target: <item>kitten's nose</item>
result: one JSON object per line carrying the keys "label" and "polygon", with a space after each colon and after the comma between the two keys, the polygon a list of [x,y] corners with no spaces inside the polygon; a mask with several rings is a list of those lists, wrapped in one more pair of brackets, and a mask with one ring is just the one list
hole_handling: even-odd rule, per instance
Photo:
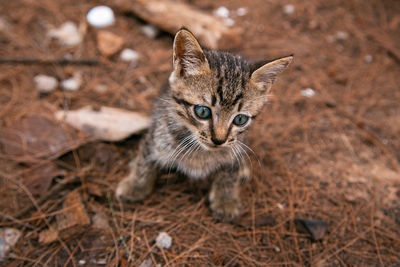
{"label": "kitten's nose", "polygon": [[226,141],[226,139],[223,140],[215,138],[216,137],[212,137],[211,140],[215,145],[221,145],[225,143]]}

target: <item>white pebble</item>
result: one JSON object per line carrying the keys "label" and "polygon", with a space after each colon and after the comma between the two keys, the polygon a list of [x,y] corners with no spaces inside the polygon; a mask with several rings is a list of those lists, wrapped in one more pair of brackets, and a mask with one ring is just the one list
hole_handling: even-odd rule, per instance
{"label": "white pebble", "polygon": [[301,91],[301,95],[307,97],[311,98],[312,97],[315,95],[315,91],[311,88],[305,88],[307,89],[302,89]]}
{"label": "white pebble", "polygon": [[99,28],[103,28],[114,24],[115,22],[115,17],[113,12],[112,9],[106,6],[97,6],[91,9],[90,9],[88,13],[87,14],[87,20],[89,24],[95,27]]}
{"label": "white pebble", "polygon": [[280,248],[276,246],[275,248],[274,246],[274,250],[278,253],[282,250]]}
{"label": "white pebble", "polygon": [[285,206],[283,205],[285,204],[278,203],[277,206],[279,209],[283,210]]}
{"label": "white pebble", "polygon": [[122,61],[126,61],[134,63],[137,63],[139,59],[139,53],[134,50],[126,48],[121,52],[120,57]]}
{"label": "white pebble", "polygon": [[59,40],[63,45],[70,46],[75,46],[79,45],[82,41],[83,39],[82,35],[79,30],[75,23],[68,21],[63,24],[58,28],[50,30],[47,35],[52,38],[55,38]]}
{"label": "white pebble", "polygon": [[141,27],[141,31],[148,37],[154,39],[159,33],[159,29],[153,25],[149,24],[147,25],[145,25]]}
{"label": "white pebble", "polygon": [[87,262],[83,259],[82,259],[78,261],[78,264],[81,265],[85,265],[86,263]]}
{"label": "white pebble", "polygon": [[349,35],[347,32],[341,31],[337,31],[339,32],[336,32],[334,36],[335,40],[339,41],[343,41],[348,39]]}
{"label": "white pebble", "polygon": [[172,243],[172,238],[165,232],[160,232],[156,239],[156,245],[157,247],[166,249],[170,248],[170,247]]}
{"label": "white pebble", "polygon": [[82,83],[81,75],[80,73],[76,73],[70,78],[62,81],[61,84],[62,89],[66,90],[67,91],[77,91],[80,87]]}
{"label": "white pebble", "polygon": [[247,8],[241,7],[242,8],[238,8],[236,11],[237,16],[245,16],[248,12]]}
{"label": "white pebble", "polygon": [[108,91],[108,86],[105,84],[97,84],[94,88],[95,91],[99,93],[104,93]]}
{"label": "white pebble", "polygon": [[38,75],[34,77],[35,86],[40,93],[48,93],[52,91],[58,86],[58,82],[56,78],[50,76],[44,75]]}
{"label": "white pebble", "polygon": [[228,18],[229,17],[229,13],[230,13],[228,9],[226,7],[222,6],[218,8],[214,11],[214,15],[220,17],[224,18]]}
{"label": "white pebble", "polygon": [[295,11],[295,6],[291,4],[288,4],[284,5],[283,9],[283,13],[287,15],[290,15],[294,13]]}
{"label": "white pebble", "polygon": [[226,26],[230,27],[234,25],[235,23],[235,21],[231,18],[224,18],[223,22]]}
{"label": "white pebble", "polygon": [[367,63],[372,63],[373,59],[373,56],[369,54],[364,57],[364,62]]}

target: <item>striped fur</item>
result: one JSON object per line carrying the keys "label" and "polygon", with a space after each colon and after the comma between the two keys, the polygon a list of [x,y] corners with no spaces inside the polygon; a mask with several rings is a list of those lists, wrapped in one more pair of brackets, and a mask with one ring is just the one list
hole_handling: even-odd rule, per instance
{"label": "striped fur", "polygon": [[[174,170],[182,173],[193,179],[209,178],[213,180],[209,196],[210,206],[215,217],[225,221],[233,220],[240,212],[241,207],[239,195],[239,181],[249,179],[251,172],[246,157],[245,133],[265,103],[276,75],[288,66],[292,58],[288,57],[269,62],[256,68],[241,57],[222,52],[203,50],[195,38],[189,31],[182,29],[177,33],[174,42],[173,71],[170,76],[168,88],[155,104],[152,126],[141,142],[138,156],[132,161],[130,174],[117,186],[116,195],[119,199],[133,201],[142,199],[151,193],[156,178],[163,172]],[[196,115],[194,109],[197,105],[207,107],[212,111],[209,119],[201,119]],[[239,114],[247,116],[249,121],[242,126],[234,125],[233,120]]]}

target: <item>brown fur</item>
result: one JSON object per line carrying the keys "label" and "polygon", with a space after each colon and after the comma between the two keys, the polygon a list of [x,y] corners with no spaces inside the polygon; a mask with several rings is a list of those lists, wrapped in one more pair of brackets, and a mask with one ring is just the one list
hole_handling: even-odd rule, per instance
{"label": "brown fur", "polygon": [[[173,169],[194,179],[209,178],[213,181],[209,196],[211,210],[216,218],[226,221],[230,221],[239,215],[241,208],[239,184],[241,180],[250,178],[250,170],[243,156],[248,146],[244,144],[246,131],[267,100],[270,91],[277,74],[284,70],[291,62],[292,56],[275,60],[255,68],[242,58],[226,53],[203,50],[195,38],[189,31],[182,29],[177,33],[174,41],[173,68],[169,81],[169,87],[156,104],[153,119],[153,125],[142,140],[138,155],[131,164],[131,173],[117,186],[116,195],[121,200],[134,201],[142,199],[151,193],[154,183],[160,172]],[[211,111],[209,119],[200,118],[195,111],[195,107],[206,107]],[[248,118],[247,122],[242,125],[234,124],[237,115]]]}

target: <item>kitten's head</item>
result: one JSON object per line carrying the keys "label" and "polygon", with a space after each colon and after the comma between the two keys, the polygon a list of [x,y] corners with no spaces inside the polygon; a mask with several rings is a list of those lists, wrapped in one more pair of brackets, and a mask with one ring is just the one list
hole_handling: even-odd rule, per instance
{"label": "kitten's head", "polygon": [[194,36],[187,29],[181,29],[175,36],[173,51],[173,70],[169,79],[172,98],[176,105],[175,110],[177,117],[193,134],[204,149],[212,149],[234,145],[239,135],[248,129],[256,115],[260,112],[267,99],[276,76],[287,67],[292,60],[292,56],[277,59],[264,64],[252,65],[240,57],[221,52],[203,50]]}

